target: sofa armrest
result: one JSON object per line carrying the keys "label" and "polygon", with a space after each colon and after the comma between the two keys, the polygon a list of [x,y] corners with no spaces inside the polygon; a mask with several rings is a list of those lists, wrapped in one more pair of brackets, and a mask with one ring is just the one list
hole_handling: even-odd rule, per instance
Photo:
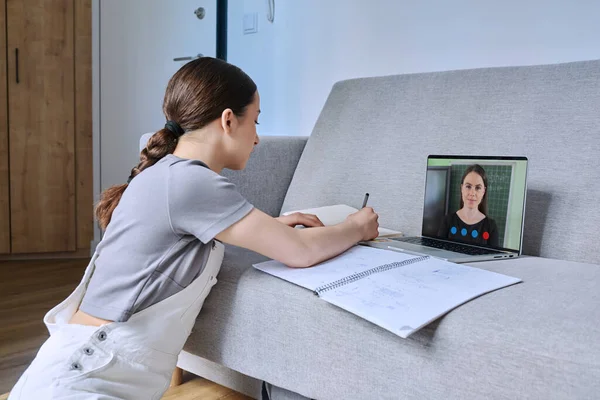
{"label": "sofa armrest", "polygon": [[[260,138],[260,143],[253,152],[244,170],[240,171],[224,170],[221,174],[231,180],[240,192],[244,196],[258,209],[274,217],[279,216],[280,211],[290,183],[301,155],[307,142],[308,137],[300,136],[265,136]],[[141,152],[153,133],[146,133],[140,137],[139,147]]]}
{"label": "sofa armrest", "polygon": [[263,136],[252,154],[244,170],[239,171],[225,170],[221,174],[233,182],[241,193],[258,209],[274,217],[279,216],[282,205],[299,160],[307,141],[308,137],[300,136]]}

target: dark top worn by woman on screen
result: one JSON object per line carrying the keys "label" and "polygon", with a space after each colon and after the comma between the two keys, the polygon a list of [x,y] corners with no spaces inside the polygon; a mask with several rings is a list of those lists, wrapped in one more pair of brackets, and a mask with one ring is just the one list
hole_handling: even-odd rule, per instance
{"label": "dark top worn by woman on screen", "polygon": [[471,244],[497,247],[499,242],[498,237],[498,232],[496,224],[493,219],[487,217],[475,224],[469,225],[461,220],[455,212],[444,217],[441,225],[438,231],[438,237],[449,240]]}

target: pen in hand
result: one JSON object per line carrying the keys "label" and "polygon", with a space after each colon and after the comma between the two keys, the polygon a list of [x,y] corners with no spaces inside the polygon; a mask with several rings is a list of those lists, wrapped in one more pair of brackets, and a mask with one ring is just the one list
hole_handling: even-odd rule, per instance
{"label": "pen in hand", "polygon": [[362,208],[365,208],[366,207],[369,196],[369,193],[365,193],[364,199],[363,202]]}

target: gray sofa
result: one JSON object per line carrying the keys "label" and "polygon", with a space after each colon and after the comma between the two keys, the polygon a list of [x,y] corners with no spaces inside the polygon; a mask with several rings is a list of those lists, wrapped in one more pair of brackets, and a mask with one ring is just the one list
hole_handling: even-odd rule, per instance
{"label": "gray sofa", "polygon": [[244,172],[224,172],[256,206],[274,216],[289,210],[343,203],[360,207],[364,192],[370,192],[369,204],[380,214],[380,225],[409,234],[420,234],[426,155],[432,154],[523,155],[530,159],[523,257],[511,260],[475,263],[476,267],[520,277],[524,282],[483,296],[458,307],[405,340],[318,298],[309,291],[253,269],[250,264],[266,259],[258,254],[228,246],[219,281],[207,299],[178,363],[183,368],[259,399],[262,380],[268,382],[276,398],[359,399],[600,399],[600,255],[598,251],[600,182],[600,60],[552,65],[509,67],[401,75],[349,80],[335,83],[310,137],[263,137]]}

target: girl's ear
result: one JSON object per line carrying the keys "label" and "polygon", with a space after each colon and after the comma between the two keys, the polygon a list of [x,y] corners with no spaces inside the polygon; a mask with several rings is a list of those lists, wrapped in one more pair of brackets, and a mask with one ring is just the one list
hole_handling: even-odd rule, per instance
{"label": "girl's ear", "polygon": [[223,131],[227,134],[231,134],[232,132],[235,128],[236,119],[235,115],[232,110],[228,108],[228,109],[224,110],[221,116],[221,123]]}

